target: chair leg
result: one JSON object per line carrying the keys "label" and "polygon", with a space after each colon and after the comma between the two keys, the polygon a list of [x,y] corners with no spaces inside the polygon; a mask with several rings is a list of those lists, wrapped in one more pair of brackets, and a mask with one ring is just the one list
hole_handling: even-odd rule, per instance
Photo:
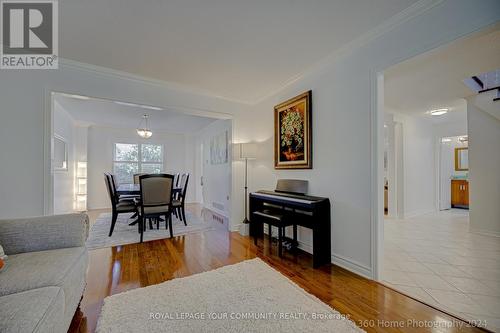
{"label": "chair leg", "polygon": [[118,213],[113,211],[112,216],[112,220],[109,233],[109,236],[110,238],[112,234],[114,229],[118,214],[116,214]]}
{"label": "chair leg", "polygon": [[180,207],[178,207],[176,208],[178,217],[182,222],[183,220],[183,219]]}
{"label": "chair leg", "polygon": [[293,244],[294,242],[293,246],[295,247],[297,243],[297,225],[295,224],[293,224]]}
{"label": "chair leg", "polygon": [[282,227],[278,227],[278,253],[279,257],[282,257],[282,246],[283,238],[284,228]]}
{"label": "chair leg", "polygon": [[172,222],[172,218],[170,214],[169,218],[168,223],[169,221],[170,236],[170,238],[173,238],[173,233]]}
{"label": "chair leg", "polygon": [[182,213],[183,221],[185,225],[186,227],[187,225],[186,218],[185,209],[184,205],[182,205],[181,209]]}
{"label": "chair leg", "polygon": [[131,219],[137,217],[138,215],[138,213],[136,212],[130,217]]}
{"label": "chair leg", "polygon": [[153,229],[152,220],[151,218],[147,219],[149,220],[149,224],[150,230]]}

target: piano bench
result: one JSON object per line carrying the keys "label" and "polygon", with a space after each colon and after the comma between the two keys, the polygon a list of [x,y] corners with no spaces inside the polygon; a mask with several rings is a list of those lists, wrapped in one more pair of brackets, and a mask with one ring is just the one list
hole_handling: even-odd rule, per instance
{"label": "piano bench", "polygon": [[[268,224],[269,235],[269,239],[272,239],[272,226],[278,227],[278,252],[280,257],[282,257],[282,253],[283,241],[285,233],[285,228],[288,226],[293,226],[293,239],[294,243],[297,243],[297,225],[293,221],[290,215],[289,217],[285,211],[279,210],[265,209],[253,212],[254,219],[264,224]],[[257,236],[254,236],[254,242],[257,246]]]}

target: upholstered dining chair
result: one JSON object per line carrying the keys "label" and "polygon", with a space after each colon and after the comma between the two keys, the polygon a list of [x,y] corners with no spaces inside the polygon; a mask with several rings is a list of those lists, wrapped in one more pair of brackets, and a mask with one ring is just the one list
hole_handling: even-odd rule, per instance
{"label": "upholstered dining chair", "polygon": [[[140,196],[138,195],[132,194],[122,195],[118,194],[120,200],[121,199],[128,200],[139,199]],[[111,178],[115,193],[119,185],[115,175],[111,173],[107,173]]]}
{"label": "upholstered dining chair", "polygon": [[173,202],[173,208],[175,209],[176,213],[176,214],[180,219],[187,226],[186,216],[185,211],[185,201],[187,190],[188,183],[189,179],[189,173],[186,173],[182,175],[181,181],[181,185],[182,189],[178,196]]}
{"label": "upholstered dining chair", "polygon": [[109,234],[109,238],[112,235],[116,222],[118,215],[124,213],[138,213],[138,209],[134,201],[130,199],[125,199],[127,200],[120,199],[116,193],[116,189],[114,184],[112,175],[108,173],[104,173],[104,178],[108,194],[111,202],[112,210],[112,219]]}
{"label": "upholstered dining chair", "polygon": [[133,180],[134,184],[139,184],[139,180],[140,176],[145,175],[145,173],[137,173],[133,175]]}
{"label": "upholstered dining chair", "polygon": [[[140,199],[140,195],[130,194],[119,194],[117,191],[118,186],[118,182],[115,175],[111,173],[109,173],[107,174],[111,177],[113,188],[114,186],[114,191],[118,197],[120,201],[133,201],[138,200]],[[138,216],[137,213],[133,213],[135,214],[130,218],[134,218]]]}
{"label": "upholstered dining chair", "polygon": [[145,227],[145,219],[155,219],[157,223],[157,228],[159,228],[159,223],[161,215],[165,217],[165,229],[170,228],[170,237],[173,237],[172,220],[171,216],[172,208],[172,197],[174,176],[167,174],[150,174],[146,175],[141,175],[139,178],[141,197],[140,204],[140,241],[143,242],[143,234]]}

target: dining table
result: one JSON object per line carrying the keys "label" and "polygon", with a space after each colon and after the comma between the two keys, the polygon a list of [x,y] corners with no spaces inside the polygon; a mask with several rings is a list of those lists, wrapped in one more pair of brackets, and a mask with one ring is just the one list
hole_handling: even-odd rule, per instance
{"label": "dining table", "polygon": [[[120,184],[116,190],[117,194],[120,195],[141,195],[140,184],[128,183],[124,184]],[[177,194],[182,192],[182,187],[173,187],[172,191],[172,195],[174,198]],[[135,225],[139,222],[139,218],[129,224],[130,226]]]}
{"label": "dining table", "polygon": [[[140,195],[141,193],[140,188],[140,184],[120,184],[116,190],[117,194],[120,195]],[[178,193],[181,193],[182,189],[182,187],[173,187],[172,194],[174,195]]]}

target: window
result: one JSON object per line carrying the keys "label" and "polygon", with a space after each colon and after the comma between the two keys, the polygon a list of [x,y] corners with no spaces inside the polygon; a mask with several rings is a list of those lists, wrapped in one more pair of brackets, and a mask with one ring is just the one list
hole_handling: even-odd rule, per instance
{"label": "window", "polygon": [[158,144],[139,144],[115,143],[114,148],[114,152],[113,169],[119,183],[133,183],[133,174],[140,173],[161,173],[163,169],[163,146]]}
{"label": "window", "polygon": [[54,159],[53,163],[55,172],[56,171],[67,171],[68,169],[68,159],[67,142],[61,137],[55,134],[54,137]]}

